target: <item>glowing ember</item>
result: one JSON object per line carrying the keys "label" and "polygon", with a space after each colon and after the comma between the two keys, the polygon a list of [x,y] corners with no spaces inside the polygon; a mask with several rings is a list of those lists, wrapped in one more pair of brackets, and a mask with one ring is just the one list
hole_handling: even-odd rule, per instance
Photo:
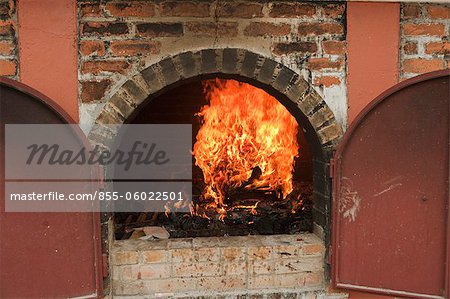
{"label": "glowing ember", "polygon": [[[294,160],[298,153],[297,135],[298,125],[294,117],[273,97],[262,90],[251,85],[232,80],[216,80],[204,81],[204,89],[209,105],[204,106],[198,114],[201,118],[203,123],[196,137],[193,153],[195,157],[196,165],[202,169],[206,186],[202,197],[210,202],[209,207],[215,208],[223,217],[226,213],[226,206],[225,199],[237,190],[273,190],[281,193],[283,198],[293,190],[292,175],[294,164]],[[249,208],[255,209],[256,205]]]}

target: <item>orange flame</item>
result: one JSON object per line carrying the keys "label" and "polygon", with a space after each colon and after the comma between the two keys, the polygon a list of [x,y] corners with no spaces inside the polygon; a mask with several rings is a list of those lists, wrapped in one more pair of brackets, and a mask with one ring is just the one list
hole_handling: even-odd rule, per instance
{"label": "orange flame", "polygon": [[293,190],[292,180],[294,164],[294,160],[298,153],[297,135],[298,125],[294,117],[273,97],[264,91],[251,85],[233,80],[225,80],[217,79],[204,81],[203,86],[209,105],[205,105],[198,114],[203,123],[196,137],[193,153],[196,163],[202,170],[206,186],[202,196],[206,199],[213,200],[212,204],[221,215],[226,214],[224,200],[231,191],[238,189],[248,190],[257,189],[280,191],[284,198]]}

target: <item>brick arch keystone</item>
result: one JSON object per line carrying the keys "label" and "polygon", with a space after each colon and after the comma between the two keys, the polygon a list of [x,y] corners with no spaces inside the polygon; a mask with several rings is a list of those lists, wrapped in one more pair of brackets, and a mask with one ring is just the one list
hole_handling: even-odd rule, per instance
{"label": "brick arch keystone", "polygon": [[[327,151],[332,149],[340,139],[343,133],[340,125],[336,120],[332,111],[320,96],[302,76],[274,60],[246,50],[233,48],[210,49],[193,52],[186,52],[166,58],[148,67],[125,82],[104,106],[94,124],[99,125],[123,124],[147,98],[161,94],[167,88],[181,83],[185,80],[201,76],[206,78],[216,76],[236,77],[263,87],[266,91],[273,90],[278,94],[277,98],[281,101],[279,95],[287,99],[282,103],[296,116],[301,114],[303,119],[307,121],[306,127],[310,127],[314,132],[318,142],[322,148]],[[114,137],[112,133],[98,132],[98,127],[90,131],[89,138],[97,144],[106,144],[105,139],[113,139]],[[305,121],[299,123],[308,131],[305,127]]]}

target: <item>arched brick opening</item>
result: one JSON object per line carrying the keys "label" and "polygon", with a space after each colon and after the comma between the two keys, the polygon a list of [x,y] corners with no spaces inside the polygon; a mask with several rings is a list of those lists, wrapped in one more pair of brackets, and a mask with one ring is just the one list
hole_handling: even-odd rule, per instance
{"label": "arched brick opening", "polygon": [[327,152],[331,151],[342,135],[342,130],[329,107],[316,91],[301,76],[285,66],[271,59],[249,51],[240,49],[227,48],[225,49],[214,49],[195,52],[186,52],[165,59],[148,67],[125,82],[103,108],[96,120],[95,124],[124,124],[131,115],[137,112],[142,103],[163,93],[169,89],[200,77],[205,79],[215,77],[232,78],[249,83],[262,88],[276,97],[297,119],[303,128],[307,130],[307,135],[313,147],[317,147],[327,158]]}
{"label": "arched brick opening", "polygon": [[[305,135],[311,147],[313,153],[314,183],[314,216],[315,222],[326,243],[329,243],[329,230],[331,210],[331,186],[329,178],[329,161],[332,151],[342,135],[342,129],[327,104],[302,76],[274,60],[246,50],[230,48],[224,49],[211,49],[194,52],[186,52],[165,59],[148,67],[125,82],[103,108],[95,121],[96,125],[124,124],[134,117],[146,103],[171,89],[187,83],[191,80],[207,79],[216,77],[234,79],[252,84],[263,89],[279,100],[294,116],[305,131]],[[103,132],[100,126],[95,126],[88,136],[96,144],[106,144],[116,136],[110,132]],[[103,227],[108,227],[106,222]]]}

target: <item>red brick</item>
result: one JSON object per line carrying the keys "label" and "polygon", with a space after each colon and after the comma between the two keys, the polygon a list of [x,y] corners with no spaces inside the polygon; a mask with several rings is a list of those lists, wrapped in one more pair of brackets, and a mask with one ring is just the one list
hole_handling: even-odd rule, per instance
{"label": "red brick", "polygon": [[111,82],[110,80],[104,80],[100,81],[89,81],[81,82],[81,99],[83,103],[89,103],[99,101],[101,100],[109,86],[110,86]]}
{"label": "red brick", "polygon": [[238,32],[238,24],[235,22],[221,22],[217,23],[213,22],[190,22],[185,25],[188,31],[192,33],[196,36],[221,36],[232,37],[237,36]]}
{"label": "red brick", "polygon": [[308,69],[313,70],[332,69],[338,69],[342,68],[343,64],[343,60],[331,61],[330,59],[326,58],[310,58],[308,62]]}
{"label": "red brick", "polygon": [[345,5],[343,4],[327,4],[329,5],[324,5],[322,8],[322,15],[327,18],[338,19],[342,18],[344,14],[345,10]]}
{"label": "red brick", "polygon": [[160,10],[161,16],[184,17],[208,17],[210,14],[210,3],[206,2],[177,1],[169,1],[167,2],[163,2],[160,6]]}
{"label": "red brick", "polygon": [[103,61],[98,60],[96,61],[87,61],[82,64],[81,71],[83,73],[87,73],[98,74],[102,72],[109,72],[125,74],[128,70],[130,68],[130,64],[126,61],[125,60],[121,60]]}
{"label": "red brick", "polygon": [[263,3],[258,3],[236,2],[224,2],[220,1],[218,6],[217,13],[217,17],[221,18],[225,17],[230,17],[245,18],[262,17],[263,15],[262,11],[263,7]]}
{"label": "red brick", "polygon": [[105,53],[105,48],[104,43],[103,41],[83,40],[84,41],[80,41],[80,45],[79,47],[80,53],[84,56],[95,55],[99,56],[103,56]]}
{"label": "red brick", "polygon": [[431,42],[427,44],[426,45],[425,53],[430,54],[439,54],[437,55],[444,54],[450,54],[450,42]]}
{"label": "red brick", "polygon": [[445,34],[445,28],[443,24],[418,24],[408,23],[403,25],[403,30],[405,35],[432,35],[441,36]]}
{"label": "red brick", "polygon": [[403,49],[404,53],[410,55],[417,54],[417,43],[415,42],[406,42],[403,47]]}
{"label": "red brick", "polygon": [[158,41],[150,41],[128,40],[122,40],[120,41],[111,41],[110,46],[110,50],[113,56],[135,56],[151,54],[158,54],[161,46],[161,43]]}
{"label": "red brick", "polygon": [[0,76],[13,76],[16,74],[17,66],[15,61],[11,60],[0,60]]}
{"label": "red brick", "polygon": [[181,23],[142,23],[136,25],[139,36],[150,37],[178,37],[183,35],[183,28]]}
{"label": "red brick", "polygon": [[419,59],[410,59],[404,60],[403,65],[403,71],[406,73],[424,73],[437,70],[443,69],[444,67],[443,61],[438,59],[432,59],[430,60],[418,58]]}
{"label": "red brick", "polygon": [[92,35],[99,35],[103,36],[127,34],[128,32],[128,28],[127,24],[123,23],[101,22],[87,22],[82,25],[82,30],[83,34]]}
{"label": "red brick", "polygon": [[427,6],[427,12],[429,17],[433,19],[449,19],[450,17],[450,6],[438,5],[431,5],[431,4]]}
{"label": "red brick", "polygon": [[342,41],[334,41],[330,40],[328,41],[323,41],[322,44],[323,51],[327,54],[336,55],[344,55],[345,53],[345,43]]}
{"label": "red brick", "polygon": [[296,17],[311,16],[315,15],[316,11],[315,7],[312,5],[305,4],[299,3],[274,3],[270,11],[269,16],[277,18],[278,17]]}
{"label": "red brick", "polygon": [[402,11],[403,13],[403,18],[408,19],[419,18],[420,16],[420,5],[416,4],[404,4],[403,7]]}
{"label": "red brick", "polygon": [[0,20],[0,37],[14,37],[15,35],[15,29],[13,24],[11,21],[1,22]]}
{"label": "red brick", "polygon": [[0,55],[11,55],[13,52],[15,48],[15,43],[12,41],[0,41]]}
{"label": "red brick", "polygon": [[314,80],[313,84],[317,86],[321,86],[328,87],[335,85],[339,85],[340,83],[341,82],[339,77],[331,76],[318,76],[314,78]]}
{"label": "red brick", "polygon": [[150,17],[154,16],[155,12],[155,6],[153,3],[145,1],[125,1],[123,2],[111,2],[106,4],[106,9],[109,13],[111,15],[115,17]]}
{"label": "red brick", "polygon": [[274,45],[273,49],[273,53],[276,55],[282,55],[296,53],[304,53],[302,54],[311,53],[316,53],[317,51],[317,44],[314,42],[295,42],[293,43],[278,43]]}
{"label": "red brick", "polygon": [[90,17],[95,16],[93,17],[98,17],[103,15],[102,11],[100,7],[100,3],[81,3],[79,7],[81,17]]}
{"label": "red brick", "polygon": [[291,25],[289,24],[281,23],[273,24],[275,23],[259,22],[254,22],[245,28],[244,33],[247,36],[284,36],[288,35],[291,31]]}
{"label": "red brick", "polygon": [[344,30],[342,24],[336,23],[301,23],[298,28],[298,32],[300,36],[314,35],[337,34],[343,34]]}

